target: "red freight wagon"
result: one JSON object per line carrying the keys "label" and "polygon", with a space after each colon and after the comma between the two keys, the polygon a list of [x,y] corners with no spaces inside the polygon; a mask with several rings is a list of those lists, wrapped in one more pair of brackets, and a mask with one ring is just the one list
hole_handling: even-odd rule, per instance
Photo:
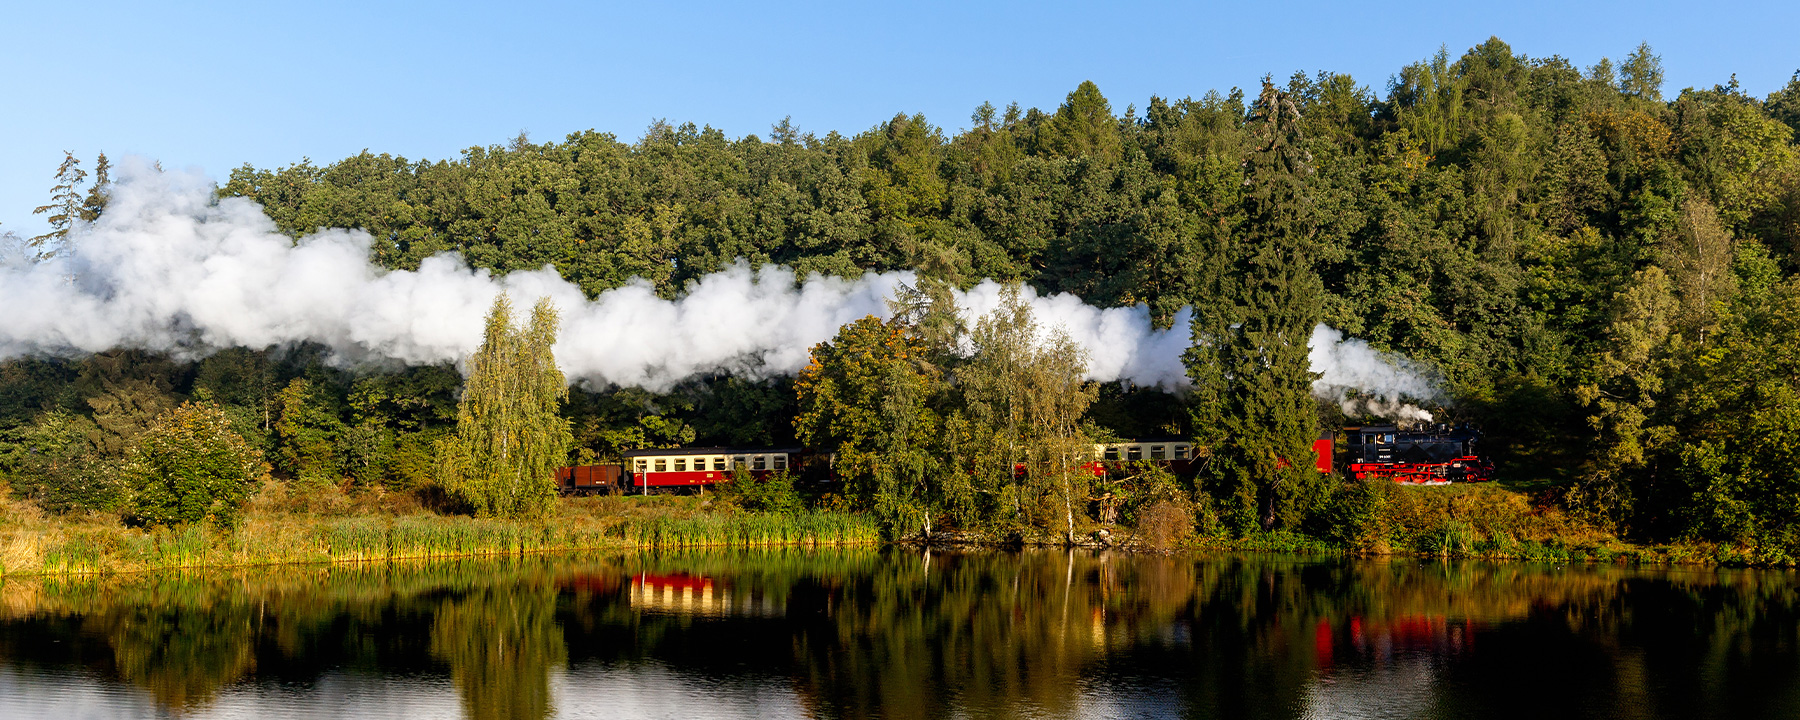
{"label": "red freight wagon", "polygon": [[558,490],[566,494],[578,494],[582,495],[603,492],[614,492],[620,487],[623,473],[621,465],[616,464],[602,464],[559,468],[557,472]]}

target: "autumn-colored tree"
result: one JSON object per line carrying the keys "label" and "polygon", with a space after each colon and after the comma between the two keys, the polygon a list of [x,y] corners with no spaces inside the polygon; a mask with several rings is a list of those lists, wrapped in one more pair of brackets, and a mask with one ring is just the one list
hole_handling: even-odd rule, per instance
{"label": "autumn-colored tree", "polygon": [[928,406],[939,375],[926,361],[926,349],[905,323],[867,316],[843,327],[831,341],[814,346],[810,363],[801,371],[795,385],[800,404],[794,427],[803,444],[835,454],[834,469],[845,482],[846,496],[857,505],[874,510],[900,532],[930,532],[937,509],[933,483],[939,470],[939,455],[933,451],[941,418]]}

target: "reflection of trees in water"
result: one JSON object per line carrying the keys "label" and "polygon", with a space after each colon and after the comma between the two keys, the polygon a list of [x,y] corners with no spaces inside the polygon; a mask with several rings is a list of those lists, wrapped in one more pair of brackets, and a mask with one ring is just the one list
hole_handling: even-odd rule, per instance
{"label": "reflection of trees in water", "polygon": [[[565,661],[612,668],[651,661],[682,677],[735,678],[793,687],[818,717],[1062,716],[1090,713],[1289,718],[1309,705],[1347,707],[1345,692],[1321,693],[1320,682],[1363,673],[1359,693],[1379,693],[1426,677],[1436,707],[1501,707],[1528,713],[1543,692],[1569,695],[1571,708],[1655,707],[1677,715],[1701,715],[1707,707],[1796,708],[1800,697],[1796,582],[1791,574],[1324,559],[1142,556],[1058,550],[948,552],[886,549],[650,553],[597,560],[545,558],[256,571],[69,583],[10,580],[0,587],[0,661],[98,668],[144,688],[166,709],[202,708],[226,685],[248,678],[307,681],[338,669],[375,674],[449,673],[470,717],[544,717],[552,712],[549,673]],[[716,594],[732,599],[685,616],[676,604],[633,607],[629,578],[657,574],[710,578]]]}
{"label": "reflection of trees in water", "polygon": [[91,628],[104,633],[112,647],[115,667],[120,677],[149,691],[158,705],[177,710],[193,709],[211,701],[221,687],[247,676],[255,667],[256,610],[241,603],[235,597],[214,604],[191,606],[148,605],[123,607],[92,619]]}
{"label": "reflection of trees in water", "polygon": [[[552,577],[572,564],[545,557],[414,564],[271,569],[241,572],[123,578],[113,582],[7,581],[0,589],[0,660],[55,666],[84,664],[146,689],[159,706],[178,712],[203,708],[223,687],[256,674],[310,680],[335,667],[376,674],[447,670],[462,692],[469,717],[543,717],[550,713],[549,671],[564,659],[563,635],[554,618],[558,592]],[[615,565],[597,572],[618,574]]]}
{"label": "reflection of trees in water", "polygon": [[447,664],[462,695],[465,716],[478,720],[513,718],[544,718],[551,713],[549,670],[563,662],[567,653],[562,632],[556,621],[557,588],[543,577],[535,577],[507,587],[486,587],[446,601],[437,609],[431,632],[431,654]]}

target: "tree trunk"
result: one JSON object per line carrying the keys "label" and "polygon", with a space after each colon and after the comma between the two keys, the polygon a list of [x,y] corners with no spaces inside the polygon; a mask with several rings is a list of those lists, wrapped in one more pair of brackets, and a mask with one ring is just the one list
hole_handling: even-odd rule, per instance
{"label": "tree trunk", "polygon": [[1271,530],[1275,523],[1275,497],[1279,482],[1264,484],[1260,493],[1260,525],[1264,531]]}

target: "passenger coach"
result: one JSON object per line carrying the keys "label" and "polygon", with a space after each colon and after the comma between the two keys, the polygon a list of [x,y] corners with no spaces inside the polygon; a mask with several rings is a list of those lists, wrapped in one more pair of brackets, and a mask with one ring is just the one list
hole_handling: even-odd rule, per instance
{"label": "passenger coach", "polygon": [[621,454],[633,490],[647,492],[652,488],[677,488],[702,487],[729,480],[738,467],[754,476],[760,477],[797,469],[796,460],[803,450],[798,448],[742,449],[712,447],[708,448],[675,448],[632,450]]}

